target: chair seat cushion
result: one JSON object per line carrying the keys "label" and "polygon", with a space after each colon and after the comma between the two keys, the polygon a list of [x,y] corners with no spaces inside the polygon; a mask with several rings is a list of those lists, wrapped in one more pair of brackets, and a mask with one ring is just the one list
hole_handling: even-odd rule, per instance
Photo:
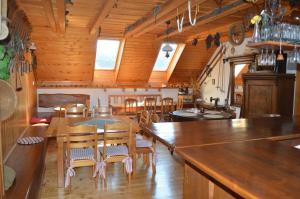
{"label": "chair seat cushion", "polygon": [[[107,157],[114,156],[122,156],[120,155],[128,156],[129,154],[128,155],[128,150],[127,146],[123,145],[120,145],[116,146],[107,146],[106,149],[106,155]],[[102,154],[103,152],[103,147],[99,147],[99,150]]]}
{"label": "chair seat cushion", "polygon": [[136,140],[136,147],[139,148],[152,147],[152,141],[151,141],[144,139],[140,139],[142,140]]}
{"label": "chair seat cushion", "polygon": [[94,160],[94,150],[91,148],[82,149],[84,148],[79,148],[77,149],[71,149],[70,152],[70,159],[73,160]]}

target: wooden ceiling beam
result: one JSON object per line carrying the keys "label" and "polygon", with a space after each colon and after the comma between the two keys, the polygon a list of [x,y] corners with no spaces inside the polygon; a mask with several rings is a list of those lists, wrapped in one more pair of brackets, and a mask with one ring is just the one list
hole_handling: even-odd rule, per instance
{"label": "wooden ceiling beam", "polygon": [[65,0],[56,0],[57,6],[57,11],[58,21],[58,25],[60,33],[64,34],[66,29],[66,18],[65,13],[66,11]]}
{"label": "wooden ceiling beam", "polygon": [[42,4],[44,8],[49,24],[53,32],[56,32],[57,31],[57,27],[55,19],[52,5],[52,1],[50,0],[42,0]]}
{"label": "wooden ceiling beam", "polygon": [[95,34],[98,29],[101,25],[105,19],[107,17],[114,6],[115,4],[115,0],[106,0],[104,4],[97,17],[90,27],[89,31],[91,35],[92,34]]}
{"label": "wooden ceiling beam", "polygon": [[132,36],[141,30],[143,34],[145,32],[145,28],[147,32],[148,31],[154,28],[155,26],[160,24],[175,17],[174,16],[174,15],[167,17],[166,16],[176,9],[184,4],[188,1],[180,0],[169,0],[168,2],[162,5],[158,5],[156,8],[155,7],[151,13],[141,18],[135,22],[135,23],[128,26],[125,31],[125,37],[129,37]]}
{"label": "wooden ceiling beam", "polygon": [[[150,24],[134,34],[133,37],[138,37],[148,32],[149,32],[154,29],[158,26],[166,22],[167,21],[172,19],[176,17],[177,15],[177,8],[178,8],[179,13],[182,13],[188,10],[187,2],[183,2],[185,3],[180,6],[175,8],[170,12],[166,14],[160,18],[156,18],[156,20]],[[206,2],[208,0],[192,0],[191,3],[192,6]]]}
{"label": "wooden ceiling beam", "polygon": [[[209,13],[205,15],[197,17],[197,21],[196,26],[197,26],[203,25],[214,21],[225,17],[231,14],[244,10],[253,6],[252,4],[246,3],[242,0],[239,0],[235,2],[228,5],[226,5],[221,8],[217,8],[213,10]],[[167,36],[167,32],[169,37],[179,34],[180,34],[177,29],[177,27],[173,27],[168,30],[169,31],[165,31],[157,36],[157,39],[161,40],[166,38]],[[183,25],[183,29],[182,32],[189,30],[195,26],[191,26],[189,22],[188,22]]]}
{"label": "wooden ceiling beam", "polygon": [[197,34],[192,35],[187,38],[186,42],[191,42],[193,39],[204,40],[208,37],[207,36],[211,34],[211,35],[215,35],[217,33],[221,33],[219,34],[224,35],[224,33],[228,33],[229,29],[233,24],[237,23],[241,23],[241,21],[236,21],[238,22],[226,24],[215,28],[214,29],[210,29]]}

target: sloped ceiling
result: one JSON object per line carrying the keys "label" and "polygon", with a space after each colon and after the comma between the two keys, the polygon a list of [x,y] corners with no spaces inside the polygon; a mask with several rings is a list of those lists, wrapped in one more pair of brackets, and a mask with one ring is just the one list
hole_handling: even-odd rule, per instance
{"label": "sloped ceiling", "polygon": [[200,73],[209,60],[216,48],[217,47],[213,47],[209,49],[206,49],[206,46],[205,41],[199,41],[197,45],[195,46],[194,46],[190,43],[187,44],[173,72],[169,81],[169,82],[173,83],[182,82],[190,82],[191,78],[197,78]]}
{"label": "sloped ceiling", "polygon": [[117,79],[117,83],[122,84],[139,84],[143,85],[148,83],[158,53],[160,46],[160,42],[154,41],[153,38],[148,38],[142,37],[144,38],[128,39],[125,45],[121,63],[120,68]]}
{"label": "sloped ceiling", "polygon": [[[37,53],[38,66],[37,75],[40,82],[95,82],[104,85],[136,85],[143,86],[152,81],[158,83],[166,83],[166,73],[152,73],[153,66],[160,46],[164,40],[165,20],[171,20],[172,31],[170,40],[180,42],[186,42],[195,36],[205,39],[206,35],[221,30],[225,33],[231,23],[241,20],[246,9],[251,8],[252,4],[246,4],[241,0],[222,0],[222,7],[238,1],[238,7],[234,7],[238,12],[231,11],[219,12],[220,16],[209,17],[211,12],[220,7],[210,0],[192,0],[193,5],[200,3],[200,14],[205,16],[199,26],[191,28],[187,27],[182,34],[176,34],[176,11],[178,7],[186,11],[186,1],[172,0],[117,0],[114,4],[109,0],[73,0],[73,5],[68,4],[64,7],[70,12],[66,17],[58,5],[64,4],[65,0],[18,0],[18,4],[26,13],[33,27],[32,40],[37,44]],[[188,42],[171,76],[169,82],[188,82],[191,77],[196,77],[207,62],[214,49],[207,50],[202,40],[197,46],[193,46]],[[122,58],[120,64],[119,70],[113,71],[94,71],[96,44],[98,38],[111,38],[126,39]],[[144,23],[149,24],[143,28],[139,28],[138,37],[134,34],[128,36],[127,33]],[[160,10],[155,18],[154,11],[157,5],[160,5]],[[66,23],[65,31],[61,31],[62,22]],[[225,25],[224,18],[228,15]]]}

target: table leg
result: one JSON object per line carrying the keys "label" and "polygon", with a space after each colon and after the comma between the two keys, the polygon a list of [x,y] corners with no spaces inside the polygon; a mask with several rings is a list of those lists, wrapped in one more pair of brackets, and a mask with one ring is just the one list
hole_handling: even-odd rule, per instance
{"label": "table leg", "polygon": [[64,154],[64,142],[62,137],[57,137],[57,170],[58,174],[57,178],[58,182],[58,187],[63,188],[64,186]]}

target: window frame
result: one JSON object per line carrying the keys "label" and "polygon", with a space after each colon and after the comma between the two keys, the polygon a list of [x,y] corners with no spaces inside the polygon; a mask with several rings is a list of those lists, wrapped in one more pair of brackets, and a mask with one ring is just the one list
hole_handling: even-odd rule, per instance
{"label": "window frame", "polygon": [[[167,72],[173,60],[176,55],[179,45],[178,43],[170,42],[163,42],[160,46],[159,51],[157,55],[154,63],[152,72]],[[175,50],[174,48],[172,52],[173,54],[170,58],[170,60],[165,70],[156,70],[155,67],[157,61],[162,50],[164,44],[165,44],[168,43],[172,45],[173,44],[177,45],[176,46]]]}
{"label": "window frame", "polygon": [[[98,38],[96,41],[96,52],[95,56],[94,69],[96,71],[115,71],[117,67],[118,61],[120,54],[120,49],[122,45],[122,40],[115,38]],[[109,41],[117,41],[119,42],[115,62],[112,68],[107,69],[103,68],[96,68],[97,58],[97,53],[98,47],[97,49],[98,43],[100,40]]]}

